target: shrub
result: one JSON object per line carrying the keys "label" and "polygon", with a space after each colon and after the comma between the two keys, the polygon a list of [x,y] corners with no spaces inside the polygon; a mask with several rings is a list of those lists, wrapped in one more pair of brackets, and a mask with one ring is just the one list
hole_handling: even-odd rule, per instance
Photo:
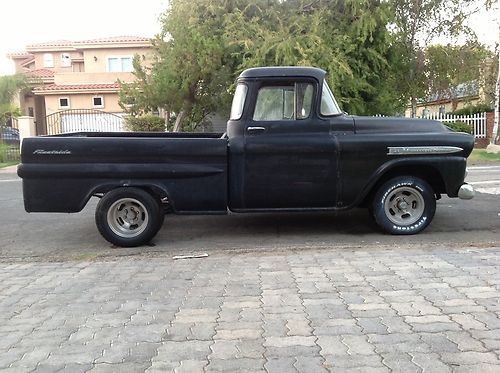
{"label": "shrub", "polygon": [[450,112],[447,114],[456,115],[469,115],[481,113],[485,112],[489,112],[493,111],[493,110],[490,105],[486,104],[476,104],[478,105],[473,105],[465,107],[461,109]]}
{"label": "shrub", "polygon": [[456,121],[456,122],[445,123],[445,125],[455,132],[463,132],[471,134],[473,133],[473,129],[472,126],[460,121]]}
{"label": "shrub", "polygon": [[135,116],[129,116],[125,117],[125,126],[128,130],[136,132],[147,131],[161,131],[161,132],[165,131],[165,123],[164,119],[154,115],[148,114],[147,115]]}
{"label": "shrub", "polygon": [[4,143],[0,141],[0,163],[15,162],[19,161],[20,158],[19,147],[15,146],[11,146]]}

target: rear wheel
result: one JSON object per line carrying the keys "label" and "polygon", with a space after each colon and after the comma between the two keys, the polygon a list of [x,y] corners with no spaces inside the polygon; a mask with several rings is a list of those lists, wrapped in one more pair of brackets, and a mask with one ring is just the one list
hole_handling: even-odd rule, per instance
{"label": "rear wheel", "polygon": [[434,193],[430,185],[423,180],[415,177],[405,176],[400,176],[392,179],[384,183],[377,191],[374,197],[372,207],[374,219],[381,228],[390,234],[405,235],[414,234],[418,233],[427,227],[434,217],[436,206],[436,201],[434,197]]}
{"label": "rear wheel", "polygon": [[95,215],[95,219],[97,227],[102,236],[108,241],[118,246],[125,247],[133,247],[149,243],[161,227],[163,222],[164,214],[159,202],[152,195],[141,189],[135,188],[118,188],[105,194],[98,204]]}

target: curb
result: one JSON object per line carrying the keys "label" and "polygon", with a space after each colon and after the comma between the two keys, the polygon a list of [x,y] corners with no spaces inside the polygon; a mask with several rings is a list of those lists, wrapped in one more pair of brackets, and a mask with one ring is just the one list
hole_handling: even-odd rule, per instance
{"label": "curb", "polygon": [[0,168],[0,174],[16,174],[17,172],[17,165],[12,165],[14,166],[9,166],[2,168]]}

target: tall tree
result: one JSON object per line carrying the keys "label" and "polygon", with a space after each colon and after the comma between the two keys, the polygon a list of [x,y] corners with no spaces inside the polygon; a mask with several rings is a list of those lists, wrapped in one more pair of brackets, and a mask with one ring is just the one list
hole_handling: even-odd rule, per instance
{"label": "tall tree", "polygon": [[340,53],[344,55],[345,63],[349,68],[349,72],[345,74],[334,65],[326,65],[330,76],[330,83],[334,88],[347,111],[362,115],[377,114],[392,114],[403,106],[403,102],[391,86],[393,82],[393,70],[398,67],[397,60],[398,56],[391,51],[392,36],[387,27],[392,20],[391,10],[387,2],[375,0],[339,0],[327,2],[323,14],[323,22],[320,28],[322,39],[327,41],[328,46],[339,45]]}
{"label": "tall tree", "polygon": [[468,27],[466,22],[468,17],[485,4],[481,1],[473,0],[390,0],[395,16],[394,28],[396,39],[395,47],[402,52],[402,66],[398,78],[398,89],[405,94],[411,103],[413,117],[416,112],[417,99],[425,96],[428,90],[428,81],[426,75],[426,68],[425,49],[438,38],[455,38],[461,36],[473,41],[475,36],[472,30]]}
{"label": "tall tree", "polygon": [[13,100],[16,94],[18,94],[21,89],[26,88],[28,82],[26,76],[22,75],[9,75],[5,76],[0,76],[0,125],[3,125],[8,117],[12,116],[16,116],[20,114],[18,107],[13,104]]}
{"label": "tall tree", "polygon": [[160,107],[176,113],[177,117],[174,130],[181,130],[185,127],[202,122],[209,113],[216,111],[222,112],[227,111],[230,103],[230,94],[227,89],[232,82],[238,61],[238,56],[232,54],[223,42],[224,26],[224,18],[238,6],[238,0],[199,0],[195,2],[188,0],[171,0],[168,8],[162,18],[162,33],[153,41],[156,58],[149,72],[141,66],[135,66],[135,73],[138,79],[136,83],[122,86],[122,101],[131,113],[148,111],[153,107]]}
{"label": "tall tree", "polygon": [[391,12],[387,3],[376,0],[321,0],[310,2],[291,0],[287,1],[269,1],[263,7],[253,4],[238,10],[226,20],[226,41],[235,47],[244,56],[240,68],[262,65],[309,65],[321,67],[328,71],[328,79],[344,109],[357,114],[382,113],[394,110],[394,106],[398,106],[398,101],[391,91],[383,87],[388,83],[392,64],[387,62],[392,58],[390,47],[391,36],[386,26],[391,21]]}
{"label": "tall tree", "polygon": [[[410,99],[415,106],[417,98],[425,96],[429,90],[429,75],[437,76],[429,67],[444,66],[440,61],[457,62],[438,54],[449,50],[436,49],[426,53],[429,41],[437,35],[471,34],[464,23],[465,16],[473,11],[476,0],[205,0],[171,0],[162,20],[162,31],[154,43],[156,58],[151,69],[143,68],[137,58],[134,63],[137,82],[122,86],[122,101],[130,113],[139,114],[153,110],[158,107],[177,113],[176,131],[187,127],[182,124],[200,123],[209,112],[226,112],[230,101],[231,86],[237,74],[247,67],[278,65],[309,65],[321,67],[328,72],[328,80],[344,110],[357,114],[392,114],[401,110]],[[432,84],[444,84],[443,78]]]}
{"label": "tall tree", "polygon": [[427,89],[425,95],[433,95],[438,99],[448,99],[455,100],[459,93],[471,95],[478,92],[480,83],[482,66],[485,60],[491,54],[487,49],[480,45],[474,44],[467,44],[465,45],[433,45],[428,47],[423,51],[425,59],[422,81],[425,85]]}

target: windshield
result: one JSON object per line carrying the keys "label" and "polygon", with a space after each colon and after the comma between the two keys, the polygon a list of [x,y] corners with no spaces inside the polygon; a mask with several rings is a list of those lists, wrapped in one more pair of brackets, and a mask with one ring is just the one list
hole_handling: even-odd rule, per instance
{"label": "windshield", "polygon": [[341,113],[341,111],[326,81],[324,81],[323,85],[320,110],[321,114],[326,116],[337,115]]}
{"label": "windshield", "polygon": [[231,113],[230,116],[230,120],[237,120],[241,118],[245,101],[248,88],[246,84],[241,83],[237,85],[236,89],[232,103]]}

